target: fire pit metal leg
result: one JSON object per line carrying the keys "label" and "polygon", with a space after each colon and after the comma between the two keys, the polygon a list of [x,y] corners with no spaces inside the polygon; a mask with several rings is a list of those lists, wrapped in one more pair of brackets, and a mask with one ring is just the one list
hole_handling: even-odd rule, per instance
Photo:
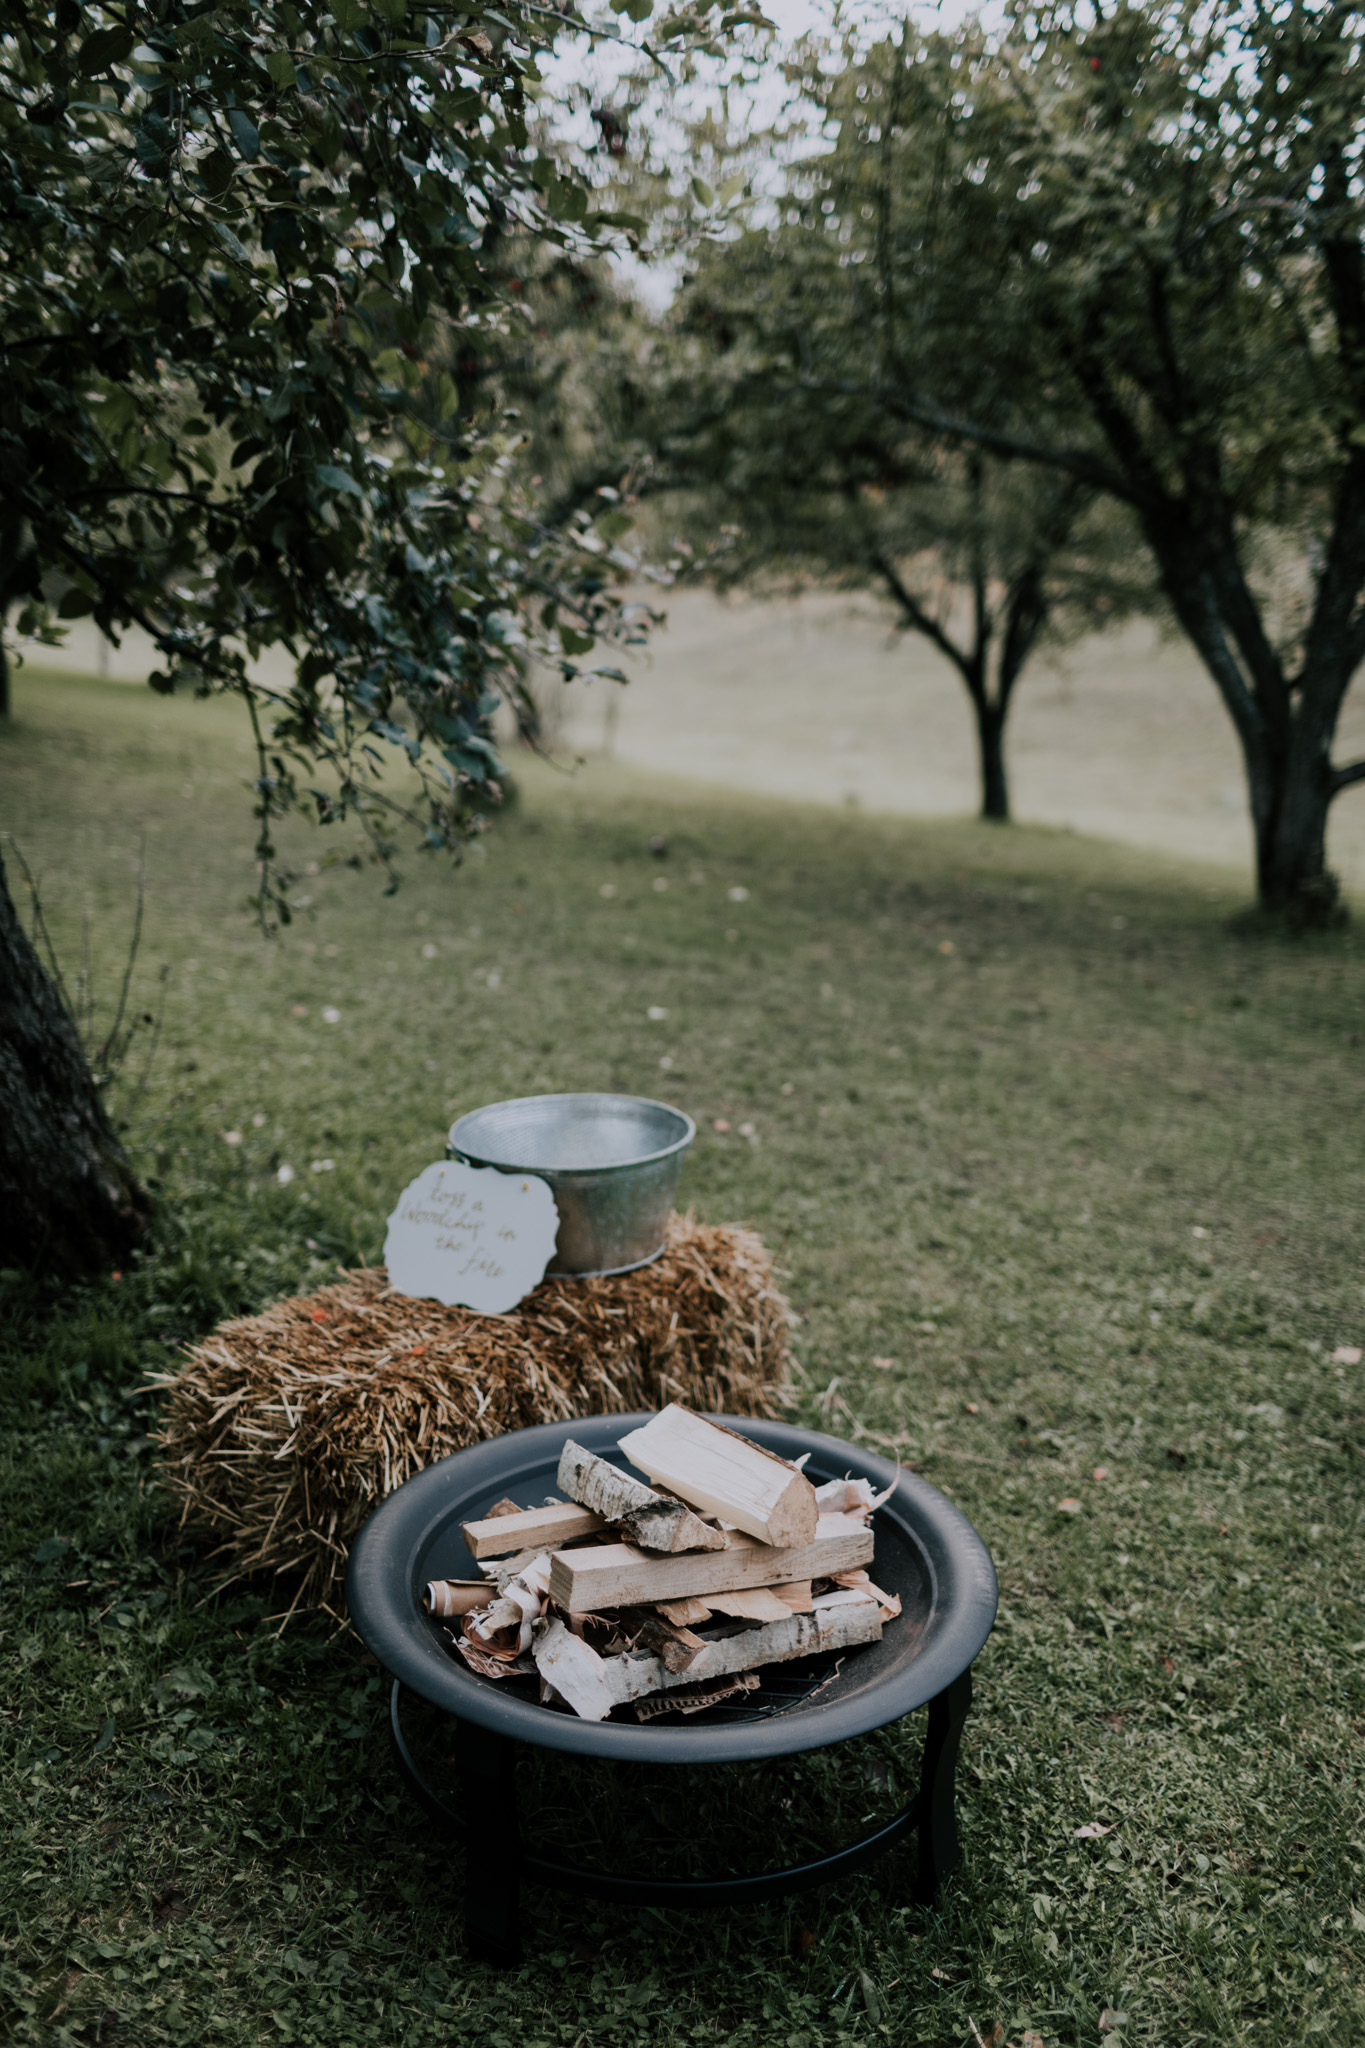
{"label": "fire pit metal leg", "polygon": [[400,1722],[401,1682],[394,1681],[390,1703],[390,1726],[396,1758],[409,1787],[433,1819],[465,1842],[467,1853],[465,1929],[472,1950],[487,1961],[506,1966],[521,1961],[520,1876],[589,1896],[627,1904],[679,1907],[736,1905],[796,1893],[865,1867],[913,1827],[918,1832],[916,1898],[928,1903],[957,1868],[961,1856],[955,1818],[955,1773],[961,1735],[972,1697],[970,1667],[929,1702],[919,1795],[897,1817],[841,1851],[803,1865],[742,1878],[690,1881],[641,1879],[570,1867],[522,1850],[517,1813],[514,1742],[467,1722],[457,1722],[456,1759],[461,1791],[458,1812],[425,1783],[408,1748]]}
{"label": "fire pit metal leg", "polygon": [[921,1772],[916,1896],[922,1903],[931,1900],[961,1860],[955,1815],[955,1775],[960,1739],[972,1697],[970,1667],[930,1701]]}
{"label": "fire pit metal leg", "polygon": [[521,1856],[515,1778],[515,1743],[470,1723],[459,1722],[456,1748],[461,1804],[465,1822],[466,1866],[464,1923],[470,1949],[485,1961],[506,1967],[521,1961],[520,1898]]}

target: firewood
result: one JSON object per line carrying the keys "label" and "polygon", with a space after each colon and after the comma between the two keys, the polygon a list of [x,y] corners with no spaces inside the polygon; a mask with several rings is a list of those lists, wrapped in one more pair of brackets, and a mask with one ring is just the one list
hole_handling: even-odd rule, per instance
{"label": "firewood", "polygon": [[715,1593],[708,1595],[708,1604],[715,1612],[734,1619],[749,1620],[763,1623],[784,1620],[795,1610],[772,1589],[756,1588]]}
{"label": "firewood", "polygon": [[556,1482],[576,1502],[607,1522],[618,1525],[623,1535],[643,1548],[662,1553],[725,1549],[728,1541],[724,1532],[701,1521],[683,1501],[666,1498],[569,1439],[564,1445]]}
{"label": "firewood", "polygon": [[691,1627],[710,1619],[711,1608],[700,1599],[689,1598],[676,1601],[658,1603],[658,1611],[668,1620],[679,1627]]}
{"label": "firewood", "polygon": [[601,1518],[573,1501],[532,1510],[510,1509],[503,1503],[483,1519],[462,1524],[462,1532],[468,1553],[476,1560],[518,1552],[532,1545],[537,1550],[557,1548],[577,1539],[598,1533],[605,1526]]}
{"label": "firewood", "polygon": [[614,1707],[679,1686],[702,1683],[777,1662],[849,1648],[881,1639],[882,1622],[876,1600],[855,1595],[851,1602],[817,1603],[811,1615],[800,1614],[708,1642],[682,1675],[670,1672],[661,1657],[644,1650],[603,1659],[555,1617],[541,1619],[534,1631],[532,1655],[543,1680],[552,1685],[582,1719],[603,1720]]}
{"label": "firewood", "polygon": [[476,1609],[488,1607],[496,1597],[495,1588],[486,1581],[466,1581],[445,1580],[427,1583],[423,1603],[428,1613],[438,1620],[464,1614]]}
{"label": "firewood", "polygon": [[837,1515],[821,1518],[813,1541],[775,1553],[772,1547],[751,1537],[735,1534],[726,1551],[651,1558],[630,1544],[620,1543],[552,1553],[550,1595],[557,1606],[574,1613],[694,1597],[707,1601],[712,1593],[823,1577],[870,1562],[873,1554],[873,1532],[860,1524]]}
{"label": "firewood", "polygon": [[646,1616],[639,1630],[638,1640],[641,1646],[661,1657],[670,1673],[685,1673],[706,1645],[705,1640],[687,1628],[674,1626],[660,1614]]}
{"label": "firewood", "polygon": [[621,1450],[655,1482],[723,1522],[777,1547],[788,1548],[814,1540],[819,1513],[812,1483],[791,1464],[754,1443],[673,1403],[619,1441]]}
{"label": "firewood", "polygon": [[793,1612],[812,1612],[813,1605],[811,1580],[780,1585],[772,1589]]}

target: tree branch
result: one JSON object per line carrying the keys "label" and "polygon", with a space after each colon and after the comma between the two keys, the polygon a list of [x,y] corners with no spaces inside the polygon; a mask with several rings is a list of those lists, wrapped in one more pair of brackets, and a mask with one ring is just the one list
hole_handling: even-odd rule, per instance
{"label": "tree branch", "polygon": [[1329,792],[1333,796],[1343,789],[1365,781],[1365,758],[1343,767],[1330,770],[1329,778]]}
{"label": "tree branch", "polygon": [[871,565],[882,577],[893,597],[902,610],[908,627],[931,641],[958,669],[975,698],[977,691],[969,660],[914,596],[897,571],[893,562],[881,549],[874,549],[869,558]]}
{"label": "tree branch", "polygon": [[881,403],[897,418],[958,440],[968,441],[1007,460],[1026,460],[1063,471],[1128,503],[1136,503],[1134,494],[1123,474],[1088,451],[1053,447],[992,428],[948,412],[930,402],[878,386],[801,379],[799,389],[820,395],[871,398]]}

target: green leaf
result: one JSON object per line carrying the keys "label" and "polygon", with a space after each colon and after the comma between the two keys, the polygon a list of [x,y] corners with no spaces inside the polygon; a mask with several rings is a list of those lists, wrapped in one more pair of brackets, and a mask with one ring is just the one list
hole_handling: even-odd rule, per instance
{"label": "green leaf", "polygon": [[615,542],[631,530],[635,522],[631,516],[619,510],[608,510],[597,517],[594,522],[595,530],[609,542]]}
{"label": "green leaf", "polygon": [[332,0],[332,14],[339,30],[346,34],[352,34],[365,25],[367,18],[366,10],[355,0]]}
{"label": "green leaf", "polygon": [[266,70],[279,91],[286,90],[294,85],[296,78],[296,71],[293,61],[285,51],[271,51],[265,57]]}
{"label": "green leaf", "polygon": [[116,1720],[111,1716],[104,1723],[94,1745],[93,1754],[97,1756],[110,1746],[116,1732]]}
{"label": "green leaf", "polygon": [[585,634],[562,623],[559,629],[559,638],[565,653],[575,656],[587,653],[595,645],[595,635]]}
{"label": "green leaf", "polygon": [[70,1540],[54,1536],[46,1539],[38,1545],[33,1554],[33,1561],[39,1564],[51,1563],[60,1557],[71,1547]]}
{"label": "green leaf", "polygon": [[215,1689],[215,1681],[208,1673],[193,1664],[170,1668],[153,1686],[152,1693],[158,1703],[164,1704],[173,1698],[195,1698],[205,1696]]}
{"label": "green leaf", "polygon": [[392,28],[398,27],[404,20],[407,10],[407,0],[372,0],[373,11]]}
{"label": "green leaf", "polygon": [[364,493],[362,488],[348,471],[332,464],[319,464],[315,472],[319,480],[332,490],[343,491],[363,500]]}
{"label": "green leaf", "polygon": [[86,76],[94,77],[123,61],[130,55],[135,43],[135,37],[131,31],[121,26],[95,30],[82,44],[77,57],[77,69]]}
{"label": "green leaf", "polygon": [[58,616],[67,619],[73,619],[85,616],[93,612],[95,599],[81,585],[74,585],[63,594],[58,605]]}
{"label": "green leaf", "polygon": [[690,188],[694,197],[701,206],[709,209],[714,205],[716,196],[713,188],[703,179],[699,176],[693,176],[690,181]]}
{"label": "green leaf", "polygon": [[237,237],[224,223],[215,221],[213,226],[219,240],[230,255],[243,264],[250,264],[250,258],[247,250]]}
{"label": "green leaf", "polygon": [[227,111],[227,122],[243,159],[249,162],[256,159],[260,152],[260,138],[258,129],[248,115],[240,109],[232,108]]}
{"label": "green leaf", "polygon": [[231,185],[235,168],[229,155],[223,149],[215,149],[198,164],[199,175],[209,196],[216,199],[221,198]]}

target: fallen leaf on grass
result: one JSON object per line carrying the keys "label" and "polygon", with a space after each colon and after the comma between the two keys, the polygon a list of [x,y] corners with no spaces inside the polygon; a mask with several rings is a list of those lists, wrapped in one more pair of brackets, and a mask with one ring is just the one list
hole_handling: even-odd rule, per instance
{"label": "fallen leaf on grass", "polygon": [[860,1970],[858,1974],[859,1984],[865,2008],[871,2025],[875,2027],[880,2024],[882,2013],[881,2001],[871,1977],[865,1970]]}
{"label": "fallen leaf on grass", "polygon": [[1349,1345],[1341,1345],[1336,1348],[1332,1355],[1332,1362],[1347,1365],[1356,1365],[1362,1362],[1362,1351],[1360,1347]]}
{"label": "fallen leaf on grass", "polygon": [[874,1357],[871,1362],[874,1368],[884,1371],[894,1369],[895,1360],[887,1357]]}
{"label": "fallen leaf on grass", "polygon": [[1123,2026],[1127,2021],[1127,2013],[1106,2007],[1102,2010],[1099,2020],[1099,2028],[1101,2032],[1111,2032]]}
{"label": "fallen leaf on grass", "polygon": [[1104,1466],[1098,1466],[1093,1469],[1092,1477],[1095,1481],[1100,1482],[1108,1480],[1112,1475],[1110,1469]]}
{"label": "fallen leaf on grass", "polygon": [[1079,1499],[1068,1497],[1057,1501],[1057,1511],[1062,1513],[1071,1514],[1080,1513],[1082,1505]]}
{"label": "fallen leaf on grass", "polygon": [[1076,1839],[1095,1839],[1103,1837],[1115,1831],[1117,1824],[1103,1824],[1096,1820],[1092,1820],[1077,1828],[1074,1832]]}
{"label": "fallen leaf on grass", "polygon": [[1044,2037],[1030,2029],[1026,2029],[1021,2036],[1020,2048],[1046,2048]]}

